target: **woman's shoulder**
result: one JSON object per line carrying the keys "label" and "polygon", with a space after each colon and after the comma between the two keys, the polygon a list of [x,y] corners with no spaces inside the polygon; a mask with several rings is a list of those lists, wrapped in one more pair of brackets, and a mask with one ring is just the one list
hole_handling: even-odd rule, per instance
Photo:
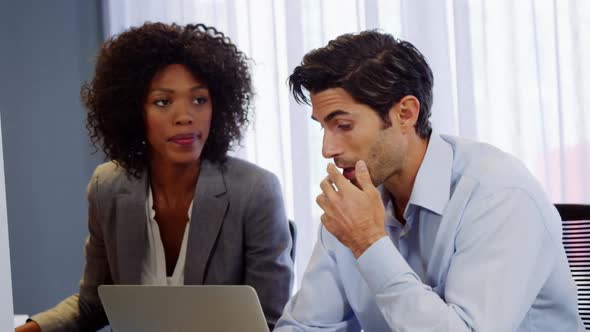
{"label": "woman's shoulder", "polygon": [[89,184],[89,189],[93,188],[98,191],[103,193],[116,192],[120,188],[124,188],[129,187],[130,183],[134,182],[134,178],[129,175],[124,168],[115,162],[109,161],[97,166],[93,173],[92,178]]}
{"label": "woman's shoulder", "polygon": [[248,161],[232,157],[228,158],[223,165],[223,179],[225,187],[231,198],[243,202],[245,205],[237,205],[249,209],[265,209],[282,211],[283,207],[282,189],[279,179],[274,173]]}
{"label": "woman's shoulder", "polygon": [[227,159],[221,167],[225,176],[225,177],[248,182],[258,182],[263,180],[272,181],[277,178],[275,174],[268,170],[248,161],[239,158],[231,157],[227,157]]}
{"label": "woman's shoulder", "polygon": [[109,161],[104,163],[97,166],[94,172],[93,177],[98,177],[101,183],[108,181],[118,181],[127,176],[125,169],[117,163],[113,161]]}

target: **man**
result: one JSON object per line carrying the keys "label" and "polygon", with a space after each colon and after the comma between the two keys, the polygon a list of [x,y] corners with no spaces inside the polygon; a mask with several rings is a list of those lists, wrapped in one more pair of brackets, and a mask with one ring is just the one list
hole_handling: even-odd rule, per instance
{"label": "man", "polygon": [[576,289],[562,244],[560,217],[538,183],[519,161],[491,146],[437,133],[431,129],[429,119],[431,112],[433,75],[424,57],[411,44],[376,31],[340,36],[325,47],[309,52],[288,80],[298,102],[308,102],[305,91],[309,91],[314,118],[324,129],[323,156],[334,160],[328,167],[317,202],[323,211],[318,239],[299,291],[287,305],[275,331],[495,331],[584,331],[577,309]]}

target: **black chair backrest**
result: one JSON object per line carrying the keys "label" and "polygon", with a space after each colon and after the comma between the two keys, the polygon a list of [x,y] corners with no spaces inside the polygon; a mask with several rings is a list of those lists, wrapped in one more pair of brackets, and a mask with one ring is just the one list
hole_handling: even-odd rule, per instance
{"label": "black chair backrest", "polygon": [[578,310],[586,328],[590,327],[590,205],[572,204],[554,204],[562,218],[563,232],[563,244],[569,261],[570,269],[578,289]]}

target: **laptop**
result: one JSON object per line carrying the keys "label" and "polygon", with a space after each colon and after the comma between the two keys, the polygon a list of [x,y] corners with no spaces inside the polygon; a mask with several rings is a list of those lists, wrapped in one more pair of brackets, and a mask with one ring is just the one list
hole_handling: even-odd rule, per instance
{"label": "laptop", "polygon": [[114,332],[189,332],[196,331],[219,332],[269,332],[268,327],[256,292],[253,287],[242,285],[209,285],[199,286],[195,285],[175,286],[125,285],[102,285],[98,287],[98,292],[111,327]]}

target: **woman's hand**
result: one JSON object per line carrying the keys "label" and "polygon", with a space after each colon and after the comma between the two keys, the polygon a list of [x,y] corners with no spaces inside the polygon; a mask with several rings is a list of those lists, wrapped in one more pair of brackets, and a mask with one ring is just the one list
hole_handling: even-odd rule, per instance
{"label": "woman's hand", "polygon": [[30,321],[20,326],[15,329],[15,332],[41,332],[41,328],[40,327],[37,323],[33,321]]}

